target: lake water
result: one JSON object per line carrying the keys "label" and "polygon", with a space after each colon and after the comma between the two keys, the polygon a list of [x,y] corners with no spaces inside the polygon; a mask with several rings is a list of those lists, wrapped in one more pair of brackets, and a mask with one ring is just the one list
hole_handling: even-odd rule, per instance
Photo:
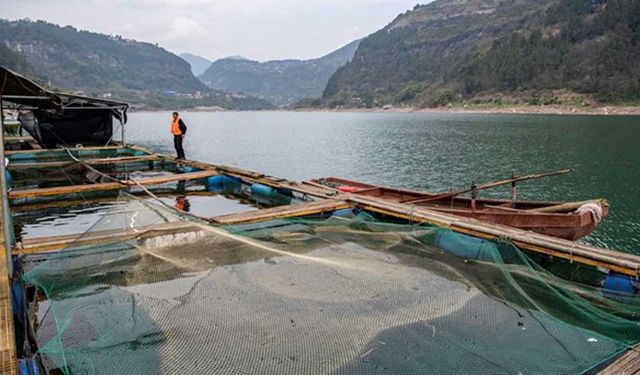
{"label": "lake water", "polygon": [[[526,182],[519,185],[519,196],[525,199],[566,201],[605,198],[611,203],[611,214],[602,226],[584,241],[597,245],[640,254],[640,117],[596,116],[508,115],[425,113],[317,113],[295,112],[185,112],[181,115],[188,127],[185,148],[189,159],[241,167],[289,179],[300,180],[316,177],[337,176],[393,186],[432,191],[441,191],[470,186],[472,181],[479,183],[508,178],[514,170],[519,175],[570,168],[574,169],[573,174]],[[127,127],[127,141],[162,152],[173,153],[172,137],[169,132],[170,112],[131,113]],[[508,188],[482,192],[481,196],[509,197]]]}

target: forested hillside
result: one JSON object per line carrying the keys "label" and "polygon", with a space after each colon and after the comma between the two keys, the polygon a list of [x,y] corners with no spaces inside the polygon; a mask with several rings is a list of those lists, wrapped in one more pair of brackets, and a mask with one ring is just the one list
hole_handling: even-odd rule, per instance
{"label": "forested hillside", "polygon": [[417,106],[436,106],[458,101],[499,103],[505,96],[529,103],[594,100],[608,103],[640,101],[640,0],[436,0],[399,16],[386,27],[363,40],[350,63],[338,70],[330,80],[319,105],[356,107],[368,107],[389,104]]}
{"label": "forested hillside", "polygon": [[144,106],[160,107],[177,105],[190,106],[204,105],[231,108],[258,108],[269,106],[265,102],[251,98],[210,90],[191,73],[189,64],[177,56],[155,45],[76,29],[70,26],[62,27],[42,21],[12,21],[0,20],[0,61],[19,72],[35,78],[60,90],[84,92],[89,95],[98,95],[123,99]]}

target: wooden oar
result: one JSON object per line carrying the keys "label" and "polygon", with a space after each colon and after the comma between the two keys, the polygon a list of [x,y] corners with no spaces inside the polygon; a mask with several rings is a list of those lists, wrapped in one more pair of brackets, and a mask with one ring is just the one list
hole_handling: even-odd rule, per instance
{"label": "wooden oar", "polygon": [[495,187],[508,184],[551,176],[571,173],[573,169],[565,169],[559,171],[543,173],[517,177],[512,178],[489,183],[484,185],[475,186],[471,188],[463,189],[451,192],[441,194],[436,196],[416,198],[401,201],[401,203],[422,203],[450,198],[453,197],[476,190],[484,190]]}

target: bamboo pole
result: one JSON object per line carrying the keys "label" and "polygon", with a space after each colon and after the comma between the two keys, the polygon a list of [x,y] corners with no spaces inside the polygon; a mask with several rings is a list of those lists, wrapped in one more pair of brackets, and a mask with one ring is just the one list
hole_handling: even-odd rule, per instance
{"label": "bamboo pole", "polygon": [[333,212],[338,210],[352,207],[353,205],[342,200],[321,200],[303,204],[297,204],[282,206],[259,210],[226,215],[210,218],[211,222],[222,224],[235,224],[252,223],[262,221],[312,215]]}
{"label": "bamboo pole", "polygon": [[528,175],[497,181],[482,185],[476,186],[475,185],[470,188],[445,193],[432,197],[428,197],[414,198],[409,200],[401,201],[401,203],[423,203],[450,198],[473,191],[485,190],[491,188],[508,184],[514,184],[518,182],[558,175],[571,173],[573,169],[565,169],[559,171]]}

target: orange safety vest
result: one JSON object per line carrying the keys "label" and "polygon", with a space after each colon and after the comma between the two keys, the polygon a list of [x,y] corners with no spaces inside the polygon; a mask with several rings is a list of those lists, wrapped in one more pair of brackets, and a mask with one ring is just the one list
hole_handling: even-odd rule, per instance
{"label": "orange safety vest", "polygon": [[171,133],[176,136],[182,135],[179,124],[180,119],[178,118],[174,120],[173,119],[171,126]]}

